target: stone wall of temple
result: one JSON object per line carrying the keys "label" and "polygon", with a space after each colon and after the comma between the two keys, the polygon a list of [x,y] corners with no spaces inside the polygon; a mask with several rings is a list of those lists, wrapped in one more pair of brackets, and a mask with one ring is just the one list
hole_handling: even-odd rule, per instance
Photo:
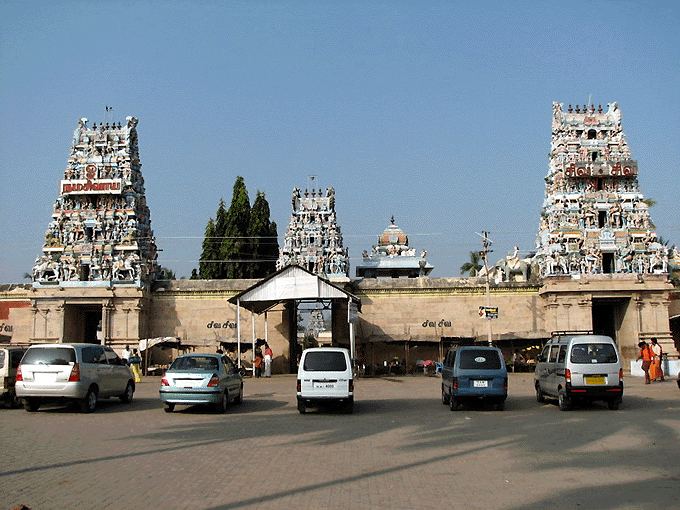
{"label": "stone wall of temple", "polygon": [[[158,282],[154,287],[150,320],[150,337],[178,337],[184,346],[193,346],[197,351],[214,352],[218,348],[228,351],[236,352],[237,333],[237,307],[228,302],[229,298],[255,284],[259,280],[178,280],[169,282]],[[282,305],[267,313],[267,331],[265,335],[265,322],[264,315],[254,315],[255,329],[255,339],[266,339],[274,352],[273,369],[279,373],[287,371],[289,352],[287,326]],[[253,338],[253,317],[249,311],[240,309],[241,340],[242,344],[241,358],[248,367],[253,354],[249,348]]]}
{"label": "stone wall of temple", "polygon": [[[178,337],[183,344],[205,352],[214,352],[215,348],[233,349],[236,338],[236,308],[227,300],[254,284],[257,280],[226,280],[208,281],[181,280],[158,283],[148,297],[133,289],[79,289],[77,297],[74,289],[32,289],[28,286],[13,286],[0,292],[0,302],[13,304],[3,325],[11,327],[13,343],[68,341],[69,313],[96,311],[101,314],[103,342],[120,350],[126,344],[134,345],[141,338]],[[616,339],[626,360],[636,357],[635,346],[639,338],[658,337],[668,354],[677,355],[669,325],[669,317],[680,315],[680,291],[673,289],[662,275],[648,275],[642,280],[621,275],[595,275],[579,280],[566,277],[550,279],[541,286],[516,283],[493,285],[490,292],[491,305],[499,307],[499,318],[492,321],[492,339],[502,345],[517,340],[541,340],[558,330],[592,330],[594,308],[600,303],[610,306],[615,317]],[[479,306],[486,305],[485,288],[479,279],[449,278],[387,279],[377,278],[352,282],[346,289],[361,298],[362,308],[356,330],[357,352],[368,352],[365,346],[381,344],[380,351],[371,353],[383,360],[403,349],[403,345],[389,352],[391,342],[433,342],[433,358],[441,338],[475,338],[486,341],[487,322],[479,317]],[[289,371],[289,327],[287,314],[281,306],[268,313],[267,336],[275,355],[274,371],[281,374]],[[348,345],[347,306],[343,303],[333,307],[333,339],[337,344]],[[252,340],[251,313],[241,309],[242,342],[249,345]],[[264,317],[255,315],[255,337],[265,338]],[[242,351],[243,364],[248,365],[251,354],[246,346]]]}
{"label": "stone wall of temple", "polygon": [[[352,290],[362,300],[362,311],[357,332],[357,341],[372,342],[399,340],[426,340],[439,341],[442,337],[459,338],[478,338],[484,341],[487,337],[487,321],[479,317],[479,307],[486,304],[485,287],[473,279],[420,278],[416,279],[365,279],[353,285]],[[492,287],[490,293],[492,306],[499,306],[499,318],[492,320],[492,337],[494,341],[511,338],[524,339],[545,339],[549,334],[544,325],[542,300],[539,295],[539,287],[526,284],[505,284]]]}

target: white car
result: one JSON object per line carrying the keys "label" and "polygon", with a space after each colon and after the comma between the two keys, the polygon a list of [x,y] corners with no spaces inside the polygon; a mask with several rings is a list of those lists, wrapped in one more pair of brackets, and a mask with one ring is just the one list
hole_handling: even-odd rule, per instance
{"label": "white car", "polygon": [[77,402],[83,412],[94,412],[98,399],[116,397],[127,404],[132,401],[135,388],[134,377],[126,363],[109,347],[95,344],[74,343],[72,344],[41,344],[31,346],[25,353],[17,370],[15,388],[17,397],[21,398],[24,408],[30,412],[36,412],[44,402]]}
{"label": "white car", "polygon": [[304,414],[309,406],[317,406],[325,404],[336,404],[341,406],[345,412],[349,413],[353,412],[354,394],[354,385],[352,368],[348,349],[327,347],[325,348],[309,348],[302,353],[297,376],[297,406],[300,414]]}

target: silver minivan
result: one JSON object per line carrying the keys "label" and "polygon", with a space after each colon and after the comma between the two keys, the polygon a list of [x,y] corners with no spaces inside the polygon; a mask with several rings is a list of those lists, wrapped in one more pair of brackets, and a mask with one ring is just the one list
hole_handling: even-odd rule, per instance
{"label": "silver minivan", "polygon": [[614,341],[610,337],[601,335],[557,333],[546,343],[537,360],[534,379],[537,402],[544,402],[546,397],[557,399],[561,410],[565,411],[570,409],[574,403],[599,400],[605,401],[610,409],[617,410],[622,400],[623,392],[623,373],[619,354]]}
{"label": "silver minivan", "polygon": [[24,355],[17,371],[15,388],[17,397],[21,398],[24,408],[28,411],[37,411],[42,403],[50,401],[76,401],[83,412],[94,412],[98,399],[117,397],[123,402],[131,403],[135,389],[134,377],[129,367],[111,348],[96,344],[74,343],[72,344],[44,344],[31,346]]}
{"label": "silver minivan", "polygon": [[297,377],[297,406],[300,414],[305,414],[308,406],[328,404],[340,404],[345,412],[352,413],[354,400],[354,384],[352,367],[348,349],[343,348],[323,347],[306,349],[302,354]]}

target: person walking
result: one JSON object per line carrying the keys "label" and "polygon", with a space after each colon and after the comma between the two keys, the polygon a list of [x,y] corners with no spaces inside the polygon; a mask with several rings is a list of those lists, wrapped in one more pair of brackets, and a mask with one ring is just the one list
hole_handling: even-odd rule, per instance
{"label": "person walking", "polygon": [[121,354],[121,357],[125,362],[128,366],[130,363],[129,359],[130,361],[131,352],[129,348],[129,345],[126,345]]}
{"label": "person walking", "polygon": [[261,377],[263,361],[262,353],[258,350],[256,350],[254,362],[254,377],[258,378]]}
{"label": "person walking", "polygon": [[141,358],[138,353],[137,349],[134,349],[132,354],[129,359],[129,363],[133,374],[135,383],[141,383]]}
{"label": "person walking", "polygon": [[650,376],[649,371],[652,361],[653,354],[651,350],[645,341],[641,341],[637,344],[640,350],[637,360],[642,360],[642,369],[645,375],[645,384],[650,384]]}
{"label": "person walking", "polygon": [[271,367],[273,352],[267,343],[265,343],[264,357],[265,377],[270,378],[271,376]]}
{"label": "person walking", "polygon": [[515,349],[511,361],[513,374],[515,372],[519,372],[526,362],[526,360],[522,354],[520,353],[519,349]]}
{"label": "person walking", "polygon": [[662,363],[662,357],[663,351],[661,345],[658,344],[657,338],[654,337],[650,339],[651,344],[650,348],[653,354],[652,364],[650,368],[650,377],[651,381],[664,381],[664,375],[661,363]]}

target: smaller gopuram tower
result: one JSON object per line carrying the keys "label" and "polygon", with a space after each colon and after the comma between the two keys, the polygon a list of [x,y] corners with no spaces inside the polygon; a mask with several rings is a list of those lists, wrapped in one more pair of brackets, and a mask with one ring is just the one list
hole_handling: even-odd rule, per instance
{"label": "smaller gopuram tower", "polygon": [[74,133],[71,150],[53,209],[52,219],[47,228],[42,254],[36,259],[32,274],[35,288],[55,286],[64,287],[143,286],[155,278],[157,253],[147,204],[139,156],[136,126],[139,119],[127,116],[125,125],[104,123],[88,126],[88,119],[81,118]]}
{"label": "smaller gopuram tower", "polygon": [[388,277],[392,278],[405,277],[411,278],[430,275],[434,267],[427,261],[427,252],[423,249],[418,256],[415,248],[409,246],[408,236],[396,223],[393,215],[390,220],[390,224],[378,237],[376,245],[372,246],[371,252],[364,250],[362,254],[362,261],[356,266],[356,276],[365,278]]}
{"label": "smaller gopuram tower", "polygon": [[332,186],[324,190],[320,189],[305,189],[303,193],[298,187],[294,188],[292,195],[292,212],[288,228],[284,237],[284,245],[280,250],[276,266],[278,270],[288,265],[298,265],[314,273],[334,281],[349,281],[349,260],[348,249],[344,247],[341,229],[337,222],[335,207],[335,192]]}
{"label": "smaller gopuram tower", "polygon": [[606,110],[596,105],[570,106],[564,112],[562,103],[553,102],[551,150],[542,211],[537,241],[537,258],[542,276],[620,273],[661,274],[668,272],[668,253],[666,247],[659,243],[646,201],[638,185],[638,162],[633,159],[621,125],[621,112],[617,103],[609,103]]}

